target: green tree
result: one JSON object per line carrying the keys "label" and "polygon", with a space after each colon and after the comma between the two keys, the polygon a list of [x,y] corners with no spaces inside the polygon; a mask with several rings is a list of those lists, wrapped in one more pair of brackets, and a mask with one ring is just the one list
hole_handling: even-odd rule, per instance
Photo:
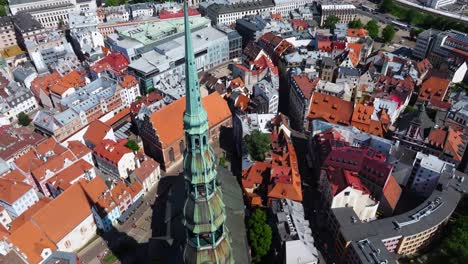
{"label": "green tree", "polygon": [[254,130],[250,135],[246,135],[245,138],[247,149],[249,153],[254,160],[260,161],[264,161],[265,159],[265,153],[270,150],[270,138],[268,134],[263,133],[258,130]]}
{"label": "green tree", "polygon": [[18,123],[23,126],[28,126],[30,124],[31,120],[29,116],[25,113],[24,112],[20,112],[17,117],[18,119]]}
{"label": "green tree", "polygon": [[348,27],[350,28],[359,29],[364,27],[364,25],[360,19],[356,19],[358,20],[352,20],[352,21],[348,23]]}
{"label": "green tree", "polygon": [[0,5],[0,17],[6,16],[7,14],[8,6],[6,5]]}
{"label": "green tree", "polygon": [[380,11],[384,13],[388,13],[391,12],[394,7],[394,5],[393,0],[382,0],[384,1],[380,4],[379,9]]}
{"label": "green tree", "polygon": [[126,144],[125,145],[125,146],[133,151],[138,151],[140,148],[138,144],[135,140],[130,140],[132,139],[128,140]]}
{"label": "green tree", "polygon": [[105,5],[108,6],[118,6],[120,3],[120,1],[118,0],[105,0]]}
{"label": "green tree", "polygon": [[324,22],[324,23],[323,27],[325,28],[334,29],[336,25],[340,20],[337,16],[329,16]]}
{"label": "green tree", "polygon": [[465,215],[458,218],[453,224],[450,229],[447,237],[443,240],[442,245],[442,251],[445,256],[446,263],[459,264],[463,264],[468,263],[468,216]]}
{"label": "green tree", "polygon": [[267,217],[266,212],[260,209],[256,209],[248,221],[249,235],[249,240],[252,251],[253,262],[257,263],[261,262],[262,258],[267,255],[270,249],[272,238],[272,232],[271,228],[267,223]]}
{"label": "green tree", "polygon": [[409,23],[413,23],[412,22],[415,18],[418,12],[416,12],[416,10],[410,8],[410,9],[407,10],[404,14],[404,21]]}
{"label": "green tree", "polygon": [[412,28],[410,31],[410,38],[413,39],[417,38],[418,35],[423,31],[422,29]]}
{"label": "green tree", "polygon": [[373,20],[371,20],[366,24],[365,29],[368,30],[369,36],[373,39],[377,38],[379,34],[379,27],[377,21]]}
{"label": "green tree", "polygon": [[393,39],[395,36],[396,31],[392,25],[387,25],[382,31],[382,37],[385,43],[390,43]]}

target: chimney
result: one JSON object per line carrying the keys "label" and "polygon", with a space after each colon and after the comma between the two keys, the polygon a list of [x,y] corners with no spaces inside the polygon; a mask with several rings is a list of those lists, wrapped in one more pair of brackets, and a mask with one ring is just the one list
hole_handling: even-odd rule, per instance
{"label": "chimney", "polygon": [[136,155],[135,160],[135,168],[140,168],[140,160]]}

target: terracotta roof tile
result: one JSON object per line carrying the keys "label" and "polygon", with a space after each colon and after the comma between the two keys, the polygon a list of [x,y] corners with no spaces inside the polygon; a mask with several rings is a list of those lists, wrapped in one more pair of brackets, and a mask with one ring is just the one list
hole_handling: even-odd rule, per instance
{"label": "terracotta roof tile", "polygon": [[23,182],[12,181],[6,180],[2,178],[1,180],[0,178],[0,200],[1,200],[9,204],[12,204],[22,196],[32,189],[34,188],[30,185]]}
{"label": "terracotta roof tile", "polygon": [[88,147],[79,141],[75,140],[68,142],[68,146],[67,146],[74,155],[79,159],[92,152]]}
{"label": "terracotta roof tile", "polygon": [[138,84],[138,82],[134,76],[126,74],[123,78],[122,82],[119,84],[124,88],[131,88]]}
{"label": "terracotta roof tile", "polygon": [[256,184],[260,185],[265,177],[269,176],[270,171],[271,167],[271,164],[266,162],[262,162],[256,161],[252,166],[242,172],[242,185],[244,189],[249,188],[254,188],[255,183]]}
{"label": "terracotta roof tile", "polygon": [[383,195],[386,200],[388,204],[393,210],[395,209],[400,197],[402,192],[401,188],[396,180],[393,175],[390,175],[383,191]]}
{"label": "terracotta roof tile", "polygon": [[47,153],[51,151],[56,155],[58,155],[66,151],[67,149],[58,142],[55,138],[51,137],[50,137],[36,146],[36,153],[37,153],[42,156],[46,155]]}
{"label": "terracotta roof tile", "polygon": [[96,176],[95,178],[88,182],[81,180],[79,183],[83,188],[88,198],[93,204],[97,206],[100,215],[103,217],[118,205],[117,201],[113,198],[111,193],[107,186],[103,180],[100,176]]}
{"label": "terracotta roof tile", "polygon": [[117,52],[112,52],[102,59],[98,61],[90,67],[90,70],[95,72],[97,73],[101,73],[106,70],[112,70],[115,72],[120,73],[126,69],[129,64],[129,62],[127,58],[121,53]]}
{"label": "terracotta roof tile", "polygon": [[312,96],[308,117],[312,119],[322,119],[326,121],[331,123],[338,124],[350,125],[353,112],[353,103],[341,99],[337,97],[320,93],[314,93]]}
{"label": "terracotta roof tile", "polygon": [[55,173],[62,170],[66,166],[66,162],[72,162],[76,160],[76,158],[71,151],[67,151],[63,153],[62,154],[50,157],[47,161],[40,166],[36,168],[31,171],[31,175],[35,178],[36,181],[40,182],[44,180],[46,176],[46,172],[49,171],[53,173]]}
{"label": "terracotta roof tile", "polygon": [[361,28],[359,29],[348,29],[347,32],[347,36],[352,37],[358,37],[363,38],[367,36],[368,36],[368,31],[365,29]]}
{"label": "terracotta roof tile", "polygon": [[431,76],[423,82],[419,92],[418,99],[424,101],[428,101],[432,100],[439,101],[443,101],[444,98],[447,92],[450,82],[450,80],[441,78],[436,76]]}
{"label": "terracotta roof tile", "polygon": [[87,130],[83,136],[84,139],[92,144],[92,145],[97,146],[103,140],[106,135],[112,128],[108,125],[99,120],[95,120],[90,123],[90,124]]}
{"label": "terracotta roof tile", "polygon": [[82,159],[78,160],[78,161],[54,175],[54,176],[46,181],[57,189],[65,190],[78,180],[78,177],[93,169],[94,167],[93,165]]}
{"label": "terracotta roof tile", "polygon": [[463,151],[466,147],[466,143],[463,143],[463,139],[462,138],[464,135],[463,131],[459,131],[452,129],[454,128],[449,127],[448,134],[445,144],[444,148],[444,152],[449,154],[452,155],[455,160],[460,161],[462,160],[463,155]]}
{"label": "terracotta roof tile", "polygon": [[245,112],[247,110],[250,100],[251,99],[247,96],[243,94],[240,94],[237,98],[235,103],[235,107],[239,107],[241,110]]}
{"label": "terracotta roof tile", "polygon": [[48,95],[51,91],[57,94],[61,95],[70,88],[77,88],[86,85],[85,74],[83,71],[76,70],[67,74],[62,77],[59,73],[55,71],[53,73],[38,77],[31,82],[31,88],[37,97],[39,96],[39,90],[41,90]]}
{"label": "terracotta roof tile", "polygon": [[10,225],[10,232],[14,232],[18,229],[28,221],[30,221],[32,216],[34,215],[46,205],[51,201],[51,199],[46,197],[45,197],[43,198],[42,198],[19,216],[13,220],[13,221]]}
{"label": "terracotta roof tile", "polygon": [[45,206],[31,218],[37,223],[53,242],[57,243],[65,236],[69,233],[88,217],[92,214],[90,205],[86,196],[80,184],[74,184]]}
{"label": "terracotta roof tile", "polygon": [[138,114],[143,104],[144,105],[148,106],[163,99],[162,95],[154,91],[154,92],[142,97],[141,99],[137,101],[132,103],[130,107],[130,112],[134,114]]}
{"label": "terracotta roof tile", "polygon": [[141,161],[140,167],[135,169],[134,172],[135,175],[139,180],[142,183],[147,179],[149,175],[155,171],[161,165],[153,159],[151,158],[147,158],[147,159],[142,162]]}
{"label": "terracotta roof tile", "polygon": [[[41,256],[43,250],[47,248],[51,250],[51,251],[55,251],[57,248],[53,242],[31,221],[27,221],[27,222],[9,236],[9,240],[14,246],[18,248],[20,252],[26,255],[29,263],[40,263],[43,259]],[[62,217],[58,214],[57,218],[59,219]],[[60,226],[60,223],[57,224]]]}
{"label": "terracotta roof tile", "polygon": [[[185,108],[185,97],[182,97],[174,102],[151,115],[150,119],[159,138],[162,143],[163,148],[182,138],[184,134],[183,131],[183,124],[182,119]],[[212,93],[202,99],[203,105],[207,112],[209,125],[210,127],[214,126],[231,117],[231,113],[225,100],[217,93]]]}
{"label": "terracotta roof tile", "polygon": [[106,139],[101,141],[101,143],[97,145],[94,149],[94,154],[98,156],[106,159],[116,164],[120,161],[125,154],[132,153],[132,150],[131,150],[125,146],[128,140],[118,140],[117,142],[110,140]]}
{"label": "terracotta roof tile", "polygon": [[129,192],[132,198],[134,199],[143,189],[143,187],[141,183],[137,181],[136,181],[132,183],[132,184],[128,186]]}
{"label": "terracotta roof tile", "polygon": [[430,131],[428,138],[428,143],[433,146],[437,148],[443,148],[444,146],[445,140],[448,132],[440,128],[435,128]]}
{"label": "terracotta roof tile", "polygon": [[130,108],[128,106],[117,113],[111,118],[105,122],[106,125],[111,126],[115,124],[123,119],[125,119],[129,117],[130,112]]}
{"label": "terracotta roof tile", "polygon": [[22,174],[19,170],[15,169],[8,173],[1,176],[1,179],[3,179],[11,181],[21,182],[28,183],[28,181],[25,175]]}
{"label": "terracotta roof tile", "polygon": [[306,75],[297,75],[293,77],[293,79],[296,84],[300,89],[305,97],[306,98],[310,99],[317,85],[320,80],[320,78],[316,78],[313,80],[309,79]]}
{"label": "terracotta roof tile", "polygon": [[25,151],[41,142],[45,139],[42,135],[31,131],[29,128],[25,127],[16,128],[12,126],[0,126],[0,147],[3,151],[0,151],[0,158],[1,158],[7,161],[13,158],[19,154]]}

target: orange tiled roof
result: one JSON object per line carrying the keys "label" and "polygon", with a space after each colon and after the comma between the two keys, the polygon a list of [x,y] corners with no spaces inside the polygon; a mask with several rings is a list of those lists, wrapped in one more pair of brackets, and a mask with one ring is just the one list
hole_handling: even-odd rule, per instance
{"label": "orange tiled roof", "polygon": [[90,205],[86,196],[80,184],[74,184],[49,203],[42,209],[32,217],[33,219],[41,228],[53,242],[57,243],[75,228],[86,218],[92,214]]}
{"label": "orange tiled roof", "polygon": [[274,180],[273,184],[270,184],[268,188],[268,197],[275,199],[288,199],[300,202],[302,202],[302,193],[301,180],[299,172],[296,153],[290,138],[281,130],[280,135],[282,135],[285,141],[284,143],[287,148],[286,152],[288,157],[287,156],[288,167],[284,166],[280,166],[272,165],[272,171],[270,177],[274,177],[274,170],[275,166],[283,172],[286,167],[289,176],[287,181],[282,180],[279,176],[278,180]]}
{"label": "orange tiled roof", "polygon": [[416,67],[419,74],[425,73],[426,72],[432,68],[432,63],[431,65],[430,61],[426,58],[416,64]]}
{"label": "orange tiled roof", "polygon": [[92,152],[91,151],[86,145],[85,145],[79,141],[75,140],[68,142],[68,146],[67,146],[74,155],[79,159]]}
{"label": "orange tiled roof", "polygon": [[[185,97],[184,97],[177,100],[171,104],[152,114],[150,119],[159,138],[164,148],[169,145],[182,138],[184,134],[183,131],[183,124],[182,120],[185,107]],[[209,125],[210,127],[214,126],[231,117],[231,113],[225,100],[217,93],[212,93],[202,99],[202,103],[207,112]]]}
{"label": "orange tiled roof", "polygon": [[10,181],[23,182],[27,183],[27,179],[25,175],[24,175],[18,170],[16,169],[2,176],[1,175],[1,179],[9,180]]}
{"label": "orange tiled roof", "polygon": [[79,183],[83,188],[89,200],[99,208],[101,216],[104,216],[118,205],[115,200],[112,196],[107,186],[103,180],[100,176],[97,176],[88,182],[81,180]]}
{"label": "orange tiled roof", "polygon": [[103,140],[106,135],[112,128],[108,125],[99,120],[95,120],[90,123],[90,124],[87,130],[83,136],[83,138],[87,141],[88,141],[95,146],[99,145],[99,143]]}
{"label": "orange tiled roof", "polygon": [[129,186],[128,187],[129,192],[132,198],[135,198],[137,194],[139,194],[143,189],[143,187],[140,182],[136,181]]}
{"label": "orange tiled roof", "polygon": [[36,151],[39,155],[43,156],[47,153],[51,151],[56,155],[58,155],[66,151],[67,149],[58,142],[55,138],[51,137],[50,137],[36,146]]}
{"label": "orange tiled roof", "polygon": [[28,221],[30,221],[31,217],[34,215],[46,205],[51,201],[51,199],[46,197],[45,197],[43,198],[42,198],[19,216],[10,224],[10,232],[14,232],[18,229]]}
{"label": "orange tiled roof", "polygon": [[426,101],[434,100],[435,101],[443,101],[444,98],[447,92],[450,82],[450,80],[441,78],[436,76],[431,76],[423,82],[418,97],[419,100]]}
{"label": "orange tiled roof", "polygon": [[316,78],[313,80],[309,79],[308,76],[304,75],[297,75],[293,77],[293,79],[302,92],[305,97],[306,98],[310,99],[317,85],[320,80],[320,78]]}
{"label": "orange tiled roof", "polygon": [[2,178],[1,180],[0,178],[0,200],[1,200],[11,205],[12,204],[22,196],[27,193],[27,192],[33,188],[32,186],[23,182],[19,182],[6,180]]}
{"label": "orange tiled roof", "polygon": [[436,129],[432,129],[428,137],[428,143],[433,146],[439,148],[443,148],[444,146],[445,140],[448,132],[440,128],[434,128]]}
{"label": "orange tiled roof", "polygon": [[249,101],[250,103],[250,98],[243,94],[240,94],[237,98],[235,103],[235,107],[241,107],[239,108],[243,111],[246,111],[248,107]]}
{"label": "orange tiled roof", "polygon": [[17,168],[21,170],[25,173],[31,173],[32,170],[42,165],[43,161],[38,158],[34,150],[32,148],[31,150],[27,152],[20,157],[15,160],[14,162]]}
{"label": "orange tiled roof", "polygon": [[39,182],[43,181],[45,178],[47,170],[48,171],[50,171],[54,173],[64,169],[66,160],[71,161],[77,160],[76,159],[76,158],[71,151],[67,151],[63,153],[62,154],[50,157],[45,163],[31,171],[32,176]]}
{"label": "orange tiled roof", "polygon": [[312,101],[310,106],[309,113],[308,117],[312,119],[323,119],[328,122],[336,124],[343,124],[348,125],[351,123],[351,119],[353,112],[353,103],[341,99],[337,97],[320,93],[314,93],[312,96]]}
{"label": "orange tiled roof", "polygon": [[111,118],[105,122],[106,125],[111,126],[113,125],[122,119],[129,116],[130,112],[130,108],[128,106],[117,113]]}
{"label": "orange tiled roof", "polygon": [[72,182],[76,181],[78,177],[84,174],[94,168],[94,166],[86,161],[81,159],[76,162],[68,167],[64,169],[46,181],[55,187],[64,190],[71,186]]}
{"label": "orange tiled roof", "polygon": [[252,166],[242,172],[242,185],[244,189],[247,188],[254,188],[254,185],[257,184],[259,185],[262,184],[264,177],[267,177],[271,168],[271,164],[266,162],[262,162],[256,161]]}
{"label": "orange tiled roof", "polygon": [[50,91],[55,93],[61,95],[70,88],[75,88],[84,86],[86,83],[84,76],[84,72],[76,70],[67,74],[62,77],[59,73],[55,71],[53,73],[38,77],[32,81],[31,88],[36,95],[39,96],[39,90],[43,90],[45,94],[49,95]]}
{"label": "orange tiled roof", "polygon": [[402,192],[401,188],[396,180],[393,175],[390,175],[383,191],[383,195],[385,198],[388,204],[393,210],[395,209],[400,197]]}
{"label": "orange tiled roof", "polygon": [[135,176],[139,179],[142,184],[150,175],[152,173],[161,165],[153,159],[151,158],[147,158],[147,159],[142,162],[141,161],[140,167],[135,169],[134,172]]}
{"label": "orange tiled roof", "polygon": [[229,85],[229,87],[234,88],[232,89],[239,87],[243,88],[244,86],[245,88],[245,82],[244,84],[243,80],[239,77],[232,79]]}
{"label": "orange tiled roof", "polygon": [[126,74],[123,78],[122,82],[119,84],[124,88],[131,88],[138,84],[138,82],[134,76]]}
{"label": "orange tiled roof", "polygon": [[117,142],[110,140],[106,139],[101,141],[101,143],[97,145],[94,149],[94,153],[99,156],[105,158],[110,161],[116,164],[120,161],[125,154],[132,153],[132,150],[126,147],[125,144],[126,144],[128,140],[118,140]]}
{"label": "orange tiled roof", "polygon": [[351,60],[352,64],[355,66],[359,63],[361,56],[362,44],[360,43],[348,43],[347,45],[350,50],[349,55],[348,55]]}
{"label": "orange tiled roof", "polygon": [[131,197],[131,194],[129,188],[121,181],[119,181],[111,190],[112,196],[115,201],[119,204],[125,201],[126,197],[127,199],[130,194]]}
{"label": "orange tiled roof", "polygon": [[365,29],[362,28],[358,29],[348,29],[347,32],[347,36],[352,37],[358,37],[362,38],[368,36],[368,31]]}
{"label": "orange tiled roof", "polygon": [[374,108],[373,106],[361,104],[356,104],[353,113],[351,121],[351,125],[355,127],[364,132],[372,134],[378,136],[383,137],[384,127],[381,121],[373,120],[371,118]]}
{"label": "orange tiled roof", "polygon": [[452,129],[454,128],[449,127],[448,135],[445,144],[444,148],[444,152],[448,153],[453,156],[454,160],[461,161],[463,155],[459,153],[460,148],[462,148],[467,145],[465,145],[462,140],[463,132],[464,131],[459,131]]}
{"label": "orange tiled roof", "polygon": [[[9,236],[8,240],[16,247],[18,248],[20,252],[26,255],[29,263],[40,263],[43,259],[41,256],[43,249],[47,248],[54,252],[57,248],[53,242],[40,230],[40,228],[31,221],[28,221]],[[57,219],[61,219],[61,215],[57,215]],[[60,223],[59,222],[57,228],[60,228]]]}

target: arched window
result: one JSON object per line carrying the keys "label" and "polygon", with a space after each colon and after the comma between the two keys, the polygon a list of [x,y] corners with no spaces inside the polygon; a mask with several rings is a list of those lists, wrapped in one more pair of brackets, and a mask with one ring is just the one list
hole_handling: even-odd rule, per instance
{"label": "arched window", "polygon": [[174,150],[172,146],[169,151],[169,158],[170,162],[174,162],[175,159],[174,154]]}
{"label": "arched window", "polygon": [[179,143],[180,153],[183,153],[185,150],[185,145],[183,140],[182,139]]}

